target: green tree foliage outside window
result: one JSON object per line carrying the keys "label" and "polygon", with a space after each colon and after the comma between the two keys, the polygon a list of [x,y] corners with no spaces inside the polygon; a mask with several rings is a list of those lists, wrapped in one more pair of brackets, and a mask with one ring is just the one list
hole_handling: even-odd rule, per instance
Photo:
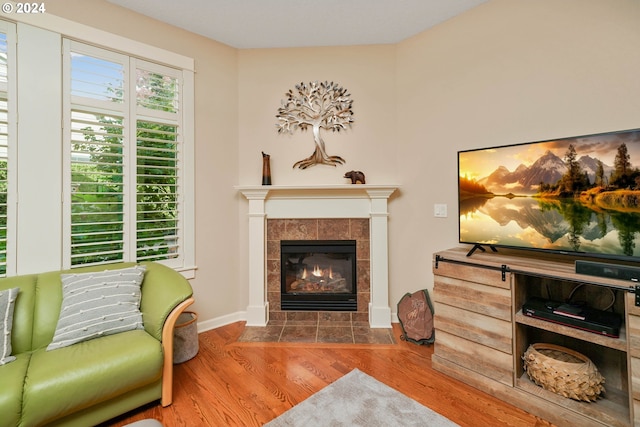
{"label": "green tree foliage outside window", "polygon": [[[123,138],[122,117],[93,116],[95,123],[100,123],[100,128],[92,122],[80,130],[85,141],[74,141],[72,150],[72,197],[71,201],[72,229],[71,235],[72,265],[103,263],[122,260],[124,249],[124,237]],[[90,122],[89,114],[74,111],[74,123]]]}
{"label": "green tree foliage outside window", "polygon": [[[138,260],[159,260],[177,256],[178,248],[178,197],[179,191],[178,184],[178,160],[179,146],[178,142],[179,130],[178,126],[149,120],[137,120],[137,213],[136,217],[137,229],[137,251],[136,255]],[[136,71],[137,81],[137,104],[147,109],[176,114],[179,110],[178,99],[179,84],[175,78],[139,69]]]}
{"label": "green tree foliage outside window", "polygon": [[137,130],[137,235],[137,259],[164,259],[175,255],[178,242],[178,223],[177,218],[178,206],[177,175],[178,167],[176,134],[178,127],[144,121],[138,121]]}
{"label": "green tree foliage outside window", "polygon": [[[87,124],[75,133],[82,134],[82,138],[76,138],[73,143],[72,166],[72,265],[97,264],[120,261],[124,258],[126,231],[125,206],[126,198],[124,161],[136,166],[130,171],[136,174],[135,182],[136,198],[136,260],[160,260],[177,256],[179,244],[178,239],[178,182],[179,126],[158,120],[136,120],[136,148],[135,159],[127,159],[124,135],[125,130],[122,117],[79,113],[74,123],[80,123],[83,115]],[[153,73],[137,70],[137,104],[145,108],[172,113],[176,112],[177,84],[176,79]],[[122,99],[120,88],[111,88],[115,99]]]}
{"label": "green tree foliage outside window", "polygon": [[0,161],[0,276],[4,277],[6,274],[7,238],[7,195],[8,191],[7,168],[7,162],[5,158]]}
{"label": "green tree foliage outside window", "polygon": [[8,128],[9,118],[9,112],[7,88],[6,85],[9,81],[8,66],[9,54],[8,56],[7,34],[0,32],[0,277],[6,276],[7,270],[7,229],[8,225],[7,221],[8,209],[7,209],[9,185],[8,178],[8,166],[9,134]]}

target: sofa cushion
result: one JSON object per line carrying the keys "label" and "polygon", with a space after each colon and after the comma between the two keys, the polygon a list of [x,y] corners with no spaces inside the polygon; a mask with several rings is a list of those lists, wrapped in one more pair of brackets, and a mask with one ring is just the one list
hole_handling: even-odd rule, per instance
{"label": "sofa cushion", "polygon": [[12,334],[13,316],[15,303],[19,292],[19,288],[13,288],[1,291],[0,292],[0,366],[13,361],[16,357],[11,355],[12,351]]}
{"label": "sofa cushion", "polygon": [[0,366],[0,425],[5,426],[18,426],[21,418],[23,385],[29,363],[30,353],[25,353],[16,355],[16,360],[10,363]]}
{"label": "sofa cushion", "polygon": [[24,403],[22,425],[43,425],[94,405],[102,403],[159,380],[162,374],[163,355],[161,343],[143,330],[135,330],[86,341],[54,351],[42,349],[33,352],[28,372],[24,384]]}
{"label": "sofa cushion", "polygon": [[60,315],[52,342],[47,346],[47,350],[53,350],[98,337],[136,329],[143,329],[142,313],[140,312],[141,284],[144,278],[145,266],[135,266],[128,268],[98,272],[66,274],[61,275],[62,287],[62,304]]}

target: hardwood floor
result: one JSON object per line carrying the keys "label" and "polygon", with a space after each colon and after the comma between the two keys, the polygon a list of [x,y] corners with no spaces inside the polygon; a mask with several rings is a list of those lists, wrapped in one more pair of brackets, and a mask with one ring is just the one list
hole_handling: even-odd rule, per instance
{"label": "hardwood floor", "polygon": [[431,367],[432,346],[421,346],[401,341],[399,325],[394,323],[395,345],[250,343],[236,341],[244,329],[244,321],[199,334],[199,353],[194,359],[174,367],[174,403],[163,409],[157,402],[110,421],[105,426],[123,426],[129,423],[147,418],[154,418],[162,422],[165,427],[234,426],[250,427],[263,425],[355,368],[359,369],[445,416],[463,427],[492,426],[542,427],[551,424],[480,391],[435,371]]}

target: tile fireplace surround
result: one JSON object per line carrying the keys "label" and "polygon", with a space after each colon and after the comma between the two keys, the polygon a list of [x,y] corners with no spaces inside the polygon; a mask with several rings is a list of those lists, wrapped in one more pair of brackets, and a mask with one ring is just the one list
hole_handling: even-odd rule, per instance
{"label": "tile fireplace surround", "polygon": [[249,225],[249,305],[247,309],[247,326],[266,326],[269,319],[280,320],[286,315],[279,308],[279,269],[279,245],[279,240],[356,239],[358,255],[358,307],[354,320],[368,317],[370,328],[391,328],[391,311],[389,303],[388,274],[388,238],[387,231],[388,213],[387,208],[389,196],[397,189],[397,185],[367,185],[288,186],[239,186],[235,188],[249,201],[248,219]]}
{"label": "tile fireplace surround", "polygon": [[[357,310],[353,316],[349,316],[350,312],[341,312],[347,314],[346,319],[364,322],[368,321],[368,303],[370,299],[370,293],[369,220],[365,218],[353,218],[349,219],[335,218],[326,219],[267,219],[266,243],[267,299],[269,306],[269,320],[316,320],[317,316],[313,313],[288,310],[281,310],[281,262],[280,244],[281,240],[303,240],[307,241],[328,240],[356,240]],[[331,311],[335,318],[346,318],[338,315],[336,311]]]}

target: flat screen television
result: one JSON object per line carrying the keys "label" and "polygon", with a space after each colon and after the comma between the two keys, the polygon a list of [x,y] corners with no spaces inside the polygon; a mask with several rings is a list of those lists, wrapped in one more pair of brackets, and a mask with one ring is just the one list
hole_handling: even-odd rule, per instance
{"label": "flat screen television", "polygon": [[462,151],[458,156],[459,242],[474,245],[469,255],[477,248],[489,247],[494,250],[501,247],[547,251],[640,262],[640,129],[604,133]]}

